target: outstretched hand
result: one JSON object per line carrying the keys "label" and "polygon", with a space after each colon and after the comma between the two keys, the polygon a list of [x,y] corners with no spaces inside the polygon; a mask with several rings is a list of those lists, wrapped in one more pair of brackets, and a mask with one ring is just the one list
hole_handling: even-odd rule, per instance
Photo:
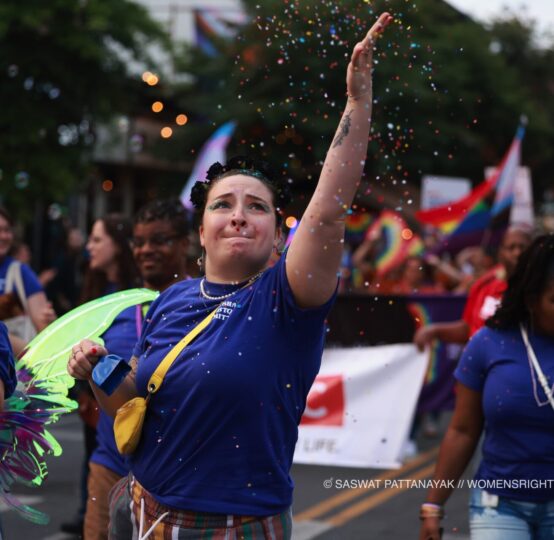
{"label": "outstretched hand", "polygon": [[388,12],[381,14],[377,21],[368,32],[364,39],[355,45],[347,71],[347,95],[353,99],[358,99],[364,96],[371,100],[372,84],[371,75],[373,59],[373,49],[377,38],[394,19]]}

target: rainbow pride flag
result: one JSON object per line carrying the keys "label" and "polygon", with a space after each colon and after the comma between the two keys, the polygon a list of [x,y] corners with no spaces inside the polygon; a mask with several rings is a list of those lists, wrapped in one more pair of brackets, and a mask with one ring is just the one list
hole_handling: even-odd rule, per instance
{"label": "rainbow pride flag", "polygon": [[470,218],[471,222],[470,226],[474,226],[478,224],[484,224],[484,229],[487,225],[490,217],[489,210],[489,206],[485,202],[494,190],[496,180],[496,176],[491,176],[472,190],[468,195],[457,201],[444,205],[426,210],[416,212],[416,217],[420,223],[431,225],[439,229],[443,234],[448,235],[454,233],[462,224],[466,218]]}
{"label": "rainbow pride flag", "polygon": [[381,276],[398,266],[410,255],[419,255],[423,250],[423,244],[421,240],[409,227],[403,218],[397,213],[391,210],[383,210],[379,216],[369,228],[366,233],[366,239],[375,240],[380,239],[380,247],[374,259],[377,276]]}
{"label": "rainbow pride flag", "polygon": [[[427,326],[433,322],[431,315],[424,302],[412,302],[407,304],[407,309],[413,318],[415,327],[416,330],[424,326]],[[436,339],[431,345],[429,349],[429,357],[427,371],[425,377],[424,384],[432,384],[438,377],[439,348],[440,344]]]}
{"label": "rainbow pride flag", "polygon": [[359,212],[349,211],[345,219],[345,238],[347,242],[354,243],[360,243],[363,239],[368,228],[371,224],[373,220],[373,216],[369,213],[365,212]]}
{"label": "rainbow pride flag", "polygon": [[345,228],[348,233],[365,233],[371,223],[372,219],[372,215],[366,212],[362,212],[360,213],[352,213],[347,215],[345,219]]}
{"label": "rainbow pride flag", "polygon": [[423,211],[416,212],[416,217],[421,223],[431,225],[439,229],[446,237],[444,243],[445,247],[460,249],[468,245],[480,243],[486,229],[491,227],[491,221],[511,206],[514,194],[515,177],[521,161],[521,143],[525,130],[520,124],[513,141],[498,167],[481,183],[477,186],[466,196],[458,201]]}

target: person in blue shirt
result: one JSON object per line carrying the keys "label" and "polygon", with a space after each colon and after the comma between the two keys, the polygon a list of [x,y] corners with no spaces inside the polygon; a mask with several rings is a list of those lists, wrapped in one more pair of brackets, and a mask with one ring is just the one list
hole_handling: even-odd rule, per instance
{"label": "person in blue shirt", "polygon": [[[14,244],[13,219],[6,209],[0,207],[0,295],[3,296],[11,292],[16,303],[23,312],[30,317],[32,325],[37,333],[42,330],[57,317],[36,275],[28,265],[15,260],[10,254]],[[28,329],[24,330],[13,327],[10,336],[11,343],[17,355],[21,352],[34,333],[27,335]],[[21,288],[13,283],[10,290],[6,290],[7,278],[12,266],[21,278]],[[3,319],[13,318],[15,313],[0,315]]]}
{"label": "person in blue shirt", "polygon": [[[472,540],[554,540],[554,399],[552,394],[554,379],[554,234],[539,236],[522,255],[509,281],[500,306],[484,327],[473,336],[464,351],[455,375],[458,381],[455,411],[442,443],[434,479],[457,482],[471,459],[483,429],[484,437],[481,462],[475,476],[470,503],[470,527]],[[420,540],[438,540],[443,507],[452,490],[445,487],[438,487],[428,491],[427,502],[422,505]]]}
{"label": "person in blue shirt", "polygon": [[[135,216],[131,245],[135,262],[139,270],[145,288],[162,291],[174,283],[187,277],[187,258],[189,223],[187,212],[178,199],[153,200],[139,210]],[[129,472],[128,462],[118,451],[115,443],[113,429],[113,419],[101,409],[96,431],[97,445],[92,454],[89,462],[88,495],[84,520],[84,540],[106,540],[108,536],[109,511],[108,504],[108,494],[112,487]],[[125,310],[115,319],[110,327],[102,336],[106,347],[111,353],[130,360],[135,345],[140,336],[145,310],[149,306],[134,306]]]}
{"label": "person in blue shirt", "polygon": [[[352,202],[362,173],[367,149],[372,101],[372,53],[376,37],[393,19],[385,12],[353,51],[347,74],[347,103],[316,188],[289,248],[274,266],[268,267],[273,253],[281,243],[282,210],[287,202],[287,183],[276,180],[266,164],[242,156],[211,167],[205,180],[196,183],[190,196],[200,219],[199,231],[204,277],[180,282],[167,289],[151,304],[132,360],[133,370],[110,398],[93,386],[101,406],[111,415],[132,397],[146,397],[148,380],[167,353],[211,312],[216,314],[205,330],[186,348],[169,369],[158,391],[149,398],[139,446],[130,457],[131,475],[114,486],[110,496],[110,539],[128,539],[138,532],[140,537],[181,538],[217,537],[291,539],[291,508],[293,485],[290,469],[306,397],[320,366],[324,340],[324,323],[336,293],[343,244],[346,212]],[[86,339],[73,348],[67,371],[76,378],[89,379],[98,357],[109,351]]]}
{"label": "person in blue shirt", "polygon": [[[132,234],[132,221],[121,214],[112,213],[94,221],[86,246],[89,256],[88,267],[85,273],[83,287],[80,300],[84,303],[111,293],[139,286],[140,278],[130,245]],[[88,497],[89,469],[90,458],[97,445],[96,430],[99,417],[99,407],[88,384],[79,380],[71,391],[79,403],[78,411],[83,423],[84,444],[85,448],[81,481],[81,503],[74,518],[60,524],[60,530],[70,534],[82,534]]]}

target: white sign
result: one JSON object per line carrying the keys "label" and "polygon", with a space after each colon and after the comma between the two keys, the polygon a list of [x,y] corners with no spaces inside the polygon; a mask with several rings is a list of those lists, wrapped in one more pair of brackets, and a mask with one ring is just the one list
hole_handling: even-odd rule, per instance
{"label": "white sign", "polygon": [[321,370],[310,391],[305,412],[300,426],[294,459],[295,463],[376,468],[395,468],[401,465],[402,451],[409,434],[415,409],[426,371],[428,355],[417,351],[416,346],[409,344],[374,347],[346,348],[324,350]]}
{"label": "white sign", "polygon": [[421,204],[421,209],[424,210],[444,205],[461,199],[471,192],[471,180],[464,178],[425,175],[422,179]]}

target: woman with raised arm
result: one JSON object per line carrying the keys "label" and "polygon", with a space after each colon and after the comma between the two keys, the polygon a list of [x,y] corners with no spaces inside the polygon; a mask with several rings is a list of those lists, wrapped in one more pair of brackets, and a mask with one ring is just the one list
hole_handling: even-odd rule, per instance
{"label": "woman with raised arm", "polygon": [[[385,12],[354,50],[347,74],[348,103],[325,162],[320,180],[288,251],[269,269],[268,263],[281,238],[282,207],[287,203],[287,187],[274,180],[267,164],[241,157],[211,166],[206,181],[197,182],[190,196],[200,219],[199,231],[205,277],[179,282],[160,295],[147,314],[141,338],[134,351],[133,371],[110,397],[93,387],[102,407],[113,414],[131,398],[149,395],[140,441],[130,456],[131,475],[112,489],[110,532],[111,539],[129,539],[138,531],[140,537],[200,538],[209,533],[214,537],[290,539],[293,483],[289,473],[300,422],[309,389],[320,367],[324,338],[324,321],[334,299],[343,244],[345,210],[350,206],[362,173],[370,125],[372,52],[375,38],[393,19]],[[74,377],[89,380],[98,357],[108,353],[102,346],[85,340],[74,348],[67,370]],[[208,320],[207,326],[185,347],[159,381],[152,376],[180,340]]]}

